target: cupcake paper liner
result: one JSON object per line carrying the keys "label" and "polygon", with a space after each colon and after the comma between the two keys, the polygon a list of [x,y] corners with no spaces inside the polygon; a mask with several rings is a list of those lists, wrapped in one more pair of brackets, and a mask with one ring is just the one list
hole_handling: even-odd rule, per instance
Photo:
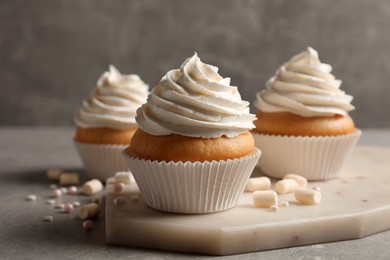
{"label": "cupcake paper liner", "polygon": [[312,181],[317,180],[324,180],[336,178],[345,162],[348,158],[361,135],[361,131],[359,130],[354,133],[345,135],[335,136],[312,136],[308,137],[298,136],[286,136],[261,134],[253,133],[256,147],[262,150],[263,154],[257,165],[266,175],[276,178],[281,178],[290,173],[298,174]]}
{"label": "cupcake paper liner", "polygon": [[96,144],[92,144],[82,143],[74,141],[76,148],[83,163],[85,170],[89,178],[96,178],[104,182],[106,181],[106,179],[112,176],[117,172],[122,171],[129,171],[129,168],[121,153],[128,145],[116,145]]}
{"label": "cupcake paper liner", "polygon": [[146,203],[146,204],[155,209],[168,212],[181,213],[209,213],[221,211],[231,208],[235,206],[239,197],[244,190],[246,183],[250,176],[261,154],[260,150],[256,149],[256,152],[247,156],[231,160],[224,161],[200,162],[176,162],[154,161],[130,157],[124,153],[123,154],[126,159]]}

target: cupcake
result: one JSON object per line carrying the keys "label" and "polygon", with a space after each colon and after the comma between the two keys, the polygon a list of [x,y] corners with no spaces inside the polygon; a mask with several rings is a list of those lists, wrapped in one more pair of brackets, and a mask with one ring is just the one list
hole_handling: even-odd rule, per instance
{"label": "cupcake", "polygon": [[230,79],[221,77],[218,73],[218,68],[201,62],[196,53],[185,61],[180,68],[169,71],[153,89],[148,97],[148,101],[137,110],[136,120],[140,127],[135,133],[128,148],[124,150],[124,155],[147,204],[151,207],[163,211],[181,213],[210,213],[224,210],[234,207],[245,186],[260,156],[260,151],[255,148],[253,138],[249,130],[254,128],[253,122],[255,115],[249,113],[249,103],[242,100],[237,88],[230,85]]}
{"label": "cupcake", "polygon": [[128,166],[121,155],[121,151],[127,146],[137,128],[135,118],[137,108],[147,101],[148,87],[137,75],[122,75],[115,67],[111,65],[108,71],[104,73],[99,79],[96,87],[87,99],[82,102],[82,106],[74,113],[74,120],[77,127],[74,139],[74,142],[85,168],[87,175],[91,178],[97,178],[104,181],[109,177],[120,171],[128,171]]}
{"label": "cupcake", "polygon": [[294,56],[277,70],[276,75],[268,80],[266,88],[258,93],[255,105],[257,109],[257,118],[253,132],[256,145],[264,154],[258,164],[264,173],[274,178],[282,178],[287,174],[292,172],[303,176],[310,180],[325,180],[337,177],[345,161],[361,135],[361,131],[356,128],[353,119],[347,114],[355,108],[351,104],[353,97],[340,90],[341,80],[336,79],[331,73],[332,66],[320,62],[317,51],[309,46],[305,51]]}

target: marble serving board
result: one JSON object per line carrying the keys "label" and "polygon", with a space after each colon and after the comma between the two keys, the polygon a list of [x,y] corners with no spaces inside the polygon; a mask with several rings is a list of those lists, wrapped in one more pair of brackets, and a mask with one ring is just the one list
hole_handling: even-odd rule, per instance
{"label": "marble serving board", "polygon": [[[107,181],[106,214],[106,239],[107,243],[127,246],[196,253],[212,255],[227,255],[296,246],[360,238],[375,233],[390,229],[390,149],[357,146],[345,166],[339,178],[324,182],[312,182],[308,185],[321,187],[322,201],[319,205],[311,206],[305,206],[296,203],[292,194],[279,196],[279,201],[288,201],[291,205],[276,212],[269,209],[254,208],[251,192],[244,192],[235,208],[219,213],[196,215],[188,215],[164,213],[149,208],[143,201],[136,184],[127,185],[121,194],[112,192],[112,179]],[[117,206],[112,202],[118,197],[122,197],[126,203]],[[262,174],[256,168],[252,176]]]}

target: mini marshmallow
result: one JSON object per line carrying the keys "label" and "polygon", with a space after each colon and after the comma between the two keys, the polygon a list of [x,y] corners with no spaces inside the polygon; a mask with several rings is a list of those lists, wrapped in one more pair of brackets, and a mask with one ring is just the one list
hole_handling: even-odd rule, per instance
{"label": "mini marshmallow", "polygon": [[55,168],[49,168],[47,171],[47,177],[51,180],[59,180],[60,176],[61,175],[63,171],[61,169]]}
{"label": "mini marshmallow", "polygon": [[297,189],[298,187],[298,186],[297,182],[293,179],[285,179],[278,181],[275,185],[275,191],[279,194],[283,194],[290,193]]}
{"label": "mini marshmallow", "polygon": [[65,172],[67,173],[63,173],[60,175],[59,182],[61,186],[78,185],[79,183],[79,174],[77,173]]}
{"label": "mini marshmallow", "polygon": [[309,205],[315,205],[320,203],[322,197],[320,192],[316,191],[317,190],[305,189],[296,189],[294,193],[295,198],[299,203]]}
{"label": "mini marshmallow", "polygon": [[295,174],[288,174],[282,179],[293,179],[297,182],[299,190],[300,189],[305,189],[307,186],[308,182],[306,178],[302,176]]}
{"label": "mini marshmallow", "polygon": [[99,192],[103,189],[103,185],[101,181],[97,179],[93,179],[87,182],[83,185],[83,192],[88,195],[91,195]]}
{"label": "mini marshmallow", "polygon": [[115,174],[115,182],[120,182],[125,184],[129,184],[134,182],[132,176],[132,174],[128,171],[120,171]]}
{"label": "mini marshmallow", "polygon": [[250,178],[247,183],[246,188],[247,190],[252,192],[258,190],[269,190],[271,186],[271,182],[269,178],[267,177],[259,177],[255,178]]}
{"label": "mini marshmallow", "polygon": [[79,215],[80,219],[84,220],[87,219],[95,217],[100,213],[100,207],[98,204],[94,203],[90,203],[90,204],[85,205],[80,208]]}
{"label": "mini marshmallow", "polygon": [[267,208],[278,204],[278,201],[276,192],[269,190],[267,191],[255,191],[253,194],[253,201],[256,207]]}

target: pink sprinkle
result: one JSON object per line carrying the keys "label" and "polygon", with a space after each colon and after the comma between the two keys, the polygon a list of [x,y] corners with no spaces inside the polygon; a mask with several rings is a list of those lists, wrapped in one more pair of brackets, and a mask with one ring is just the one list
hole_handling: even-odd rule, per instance
{"label": "pink sprinkle", "polygon": [[69,203],[67,203],[66,205],[65,203],[64,212],[69,213],[73,212],[74,207],[73,204]]}
{"label": "pink sprinkle", "polygon": [[73,194],[74,195],[75,193],[76,195],[78,190],[76,186],[70,186],[67,191],[69,195],[70,194]]}
{"label": "pink sprinkle", "polygon": [[113,191],[116,193],[120,193],[123,189],[124,187],[124,183],[115,183],[113,187]]}
{"label": "pink sprinkle", "polygon": [[82,226],[83,224],[83,229],[87,231],[92,229],[93,223],[91,220],[84,220]]}
{"label": "pink sprinkle", "polygon": [[54,189],[53,192],[53,197],[58,198],[62,196],[62,191],[59,189]]}

